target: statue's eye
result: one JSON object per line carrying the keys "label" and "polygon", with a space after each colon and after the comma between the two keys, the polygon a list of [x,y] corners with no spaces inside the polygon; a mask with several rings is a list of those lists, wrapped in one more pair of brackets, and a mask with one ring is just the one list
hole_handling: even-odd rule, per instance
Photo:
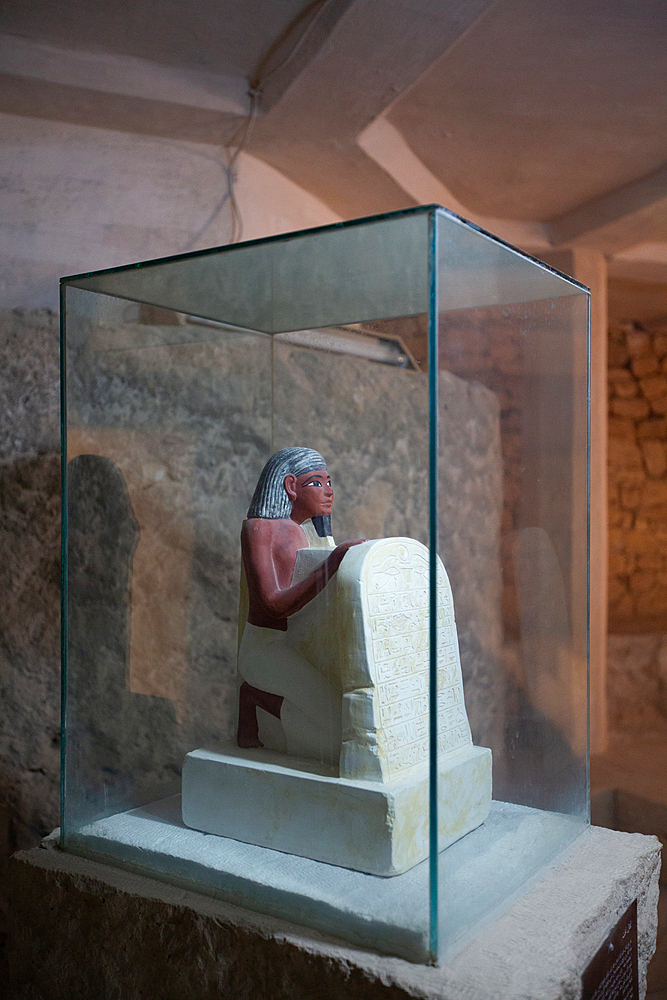
{"label": "statue's eye", "polygon": [[304,485],[309,486],[314,486],[321,487],[323,484],[318,480],[311,480]]}

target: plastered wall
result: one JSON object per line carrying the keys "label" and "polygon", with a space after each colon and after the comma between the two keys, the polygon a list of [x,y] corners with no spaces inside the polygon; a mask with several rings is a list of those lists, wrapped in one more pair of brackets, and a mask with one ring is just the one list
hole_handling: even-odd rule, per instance
{"label": "plastered wall", "polygon": [[[231,229],[224,152],[210,145],[189,143],[18,116],[0,115],[0,220],[0,308],[29,307],[58,308],[58,277],[229,243]],[[243,222],[243,240],[337,221],[337,216],[325,205],[260,160],[240,154],[236,195]]]}

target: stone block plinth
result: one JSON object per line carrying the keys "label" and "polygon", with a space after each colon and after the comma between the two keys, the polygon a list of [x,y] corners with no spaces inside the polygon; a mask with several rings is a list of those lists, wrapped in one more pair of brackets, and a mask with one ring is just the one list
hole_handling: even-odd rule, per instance
{"label": "stone block plinth", "polygon": [[[389,783],[346,779],[324,773],[314,762],[302,762],[302,768],[294,767],[294,758],[266,750],[247,751],[231,745],[222,752],[196,750],[187,755],[184,765],[182,803],[183,819],[187,827],[375,875],[390,876],[405,872],[429,856],[429,768]],[[439,768],[439,846],[441,851],[484,822],[491,806],[491,750],[470,746],[449,757]]]}
{"label": "stone block plinth", "polygon": [[592,828],[550,864],[494,919],[476,927],[438,967],[420,965],[337,942],[324,934],[115,867],[54,850],[20,851],[10,863],[12,902],[9,943],[10,998],[88,1000],[94,996],[141,997],[145,1000],[178,1000],[195,995],[199,1000],[292,1000],[314,996],[319,1000],[497,1000],[570,1000],[581,995],[581,973],[629,905],[637,898],[638,929],[639,997],[645,997],[647,964],[655,948],[660,846],[657,838]]}

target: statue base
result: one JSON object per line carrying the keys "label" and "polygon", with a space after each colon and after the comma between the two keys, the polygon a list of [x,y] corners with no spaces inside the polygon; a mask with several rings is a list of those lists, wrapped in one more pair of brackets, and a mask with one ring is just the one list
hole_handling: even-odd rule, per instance
{"label": "statue base", "polygon": [[[198,749],[185,756],[182,779],[182,813],[184,825],[197,830],[374,875],[391,876],[407,871],[429,856],[429,768],[423,768],[393,783],[341,779],[313,761],[299,760],[267,749],[245,750],[230,744],[217,751]],[[439,850],[444,849],[483,823],[491,807],[491,750],[470,745],[440,763],[438,804]]]}

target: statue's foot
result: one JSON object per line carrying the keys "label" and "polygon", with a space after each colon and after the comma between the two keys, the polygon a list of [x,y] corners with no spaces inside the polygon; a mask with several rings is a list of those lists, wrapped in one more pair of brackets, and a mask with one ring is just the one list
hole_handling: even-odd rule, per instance
{"label": "statue's foot", "polygon": [[265,745],[256,736],[243,734],[239,726],[237,733],[237,746],[244,749],[255,748],[261,748]]}
{"label": "statue's foot", "polygon": [[237,735],[237,745],[241,748],[261,748],[264,744],[259,740],[257,714],[256,715],[257,700],[254,689],[244,680],[239,691],[239,713]]}

